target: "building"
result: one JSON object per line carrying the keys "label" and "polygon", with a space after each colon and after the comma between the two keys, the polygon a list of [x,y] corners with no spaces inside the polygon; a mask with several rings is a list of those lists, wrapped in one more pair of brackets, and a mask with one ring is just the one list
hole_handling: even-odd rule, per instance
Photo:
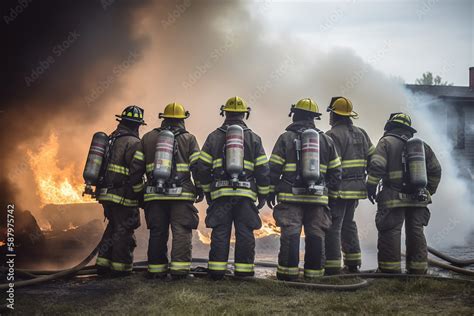
{"label": "building", "polygon": [[445,86],[423,85],[415,85],[409,84],[405,87],[415,95],[421,94],[432,98],[430,103],[436,113],[441,116],[446,118],[446,125],[441,127],[446,128],[447,133],[452,142],[455,157],[459,158],[461,176],[474,182],[474,67],[470,67],[469,72],[469,86]]}

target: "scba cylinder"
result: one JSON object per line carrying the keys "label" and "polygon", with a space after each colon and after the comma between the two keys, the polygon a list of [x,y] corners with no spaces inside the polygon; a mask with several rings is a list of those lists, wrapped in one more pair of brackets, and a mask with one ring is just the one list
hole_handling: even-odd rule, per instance
{"label": "scba cylinder", "polygon": [[243,170],[244,166],[244,132],[242,127],[238,125],[232,125],[227,128],[226,137],[226,144],[225,148],[226,160],[226,170],[229,175],[233,181],[238,181],[239,176]]}
{"label": "scba cylinder", "polygon": [[174,134],[168,130],[164,130],[159,133],[156,146],[155,155],[153,174],[153,178],[156,182],[156,186],[158,191],[162,190],[166,181],[170,178],[172,170],[172,165],[174,146]]}
{"label": "scba cylinder", "polygon": [[421,189],[426,188],[428,182],[427,180],[427,176],[426,161],[424,143],[421,139],[417,138],[412,138],[407,141],[406,146],[407,160],[409,175],[410,184],[413,188],[417,189]]}
{"label": "scba cylinder", "polygon": [[302,149],[301,168],[301,173],[304,180],[310,188],[319,183],[320,177],[320,139],[319,134],[316,130],[312,129],[307,129],[302,133],[301,138]]}
{"label": "scba cylinder", "polygon": [[83,177],[85,181],[86,185],[86,192],[88,187],[95,185],[97,185],[106,150],[108,145],[109,139],[108,135],[103,132],[98,132],[93,135],[90,147],[83,173]]}

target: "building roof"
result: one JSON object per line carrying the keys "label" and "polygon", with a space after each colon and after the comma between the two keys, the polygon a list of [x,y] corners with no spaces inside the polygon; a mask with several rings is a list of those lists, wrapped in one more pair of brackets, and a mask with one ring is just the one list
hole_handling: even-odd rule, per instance
{"label": "building roof", "polygon": [[429,85],[425,85],[405,84],[407,89],[414,93],[422,93],[430,95],[436,97],[444,99],[455,99],[461,101],[474,101],[474,90],[469,87],[459,86],[451,86]]}

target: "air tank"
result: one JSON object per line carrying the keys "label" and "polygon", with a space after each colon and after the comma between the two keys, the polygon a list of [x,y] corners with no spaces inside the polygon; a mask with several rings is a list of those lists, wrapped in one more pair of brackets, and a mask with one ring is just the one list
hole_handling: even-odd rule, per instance
{"label": "air tank", "polygon": [[244,132],[242,127],[238,125],[232,125],[227,128],[226,137],[225,154],[226,160],[226,164],[225,168],[230,177],[232,182],[237,183],[239,176],[243,170],[244,166]]}
{"label": "air tank", "polygon": [[412,138],[407,141],[406,146],[407,161],[409,174],[409,178],[411,186],[416,189],[422,189],[426,187],[428,182],[427,179],[426,161],[425,156],[424,142],[418,138]]}
{"label": "air tank", "polygon": [[312,129],[306,129],[301,135],[301,144],[302,149],[301,166],[301,173],[303,180],[307,183],[308,187],[311,191],[318,182],[319,184],[320,176],[320,139],[319,134],[316,130]]}
{"label": "air tank", "polygon": [[108,135],[103,132],[98,132],[93,135],[89,151],[83,173],[83,177],[86,185],[85,190],[83,194],[87,194],[92,195],[93,193],[92,186],[97,185],[106,150],[108,145],[109,139]]}
{"label": "air tank", "polygon": [[172,170],[172,164],[174,148],[174,134],[168,130],[164,130],[159,133],[156,145],[154,165],[153,174],[153,178],[156,183],[156,188],[158,193],[164,192],[164,185],[166,181],[170,178]]}

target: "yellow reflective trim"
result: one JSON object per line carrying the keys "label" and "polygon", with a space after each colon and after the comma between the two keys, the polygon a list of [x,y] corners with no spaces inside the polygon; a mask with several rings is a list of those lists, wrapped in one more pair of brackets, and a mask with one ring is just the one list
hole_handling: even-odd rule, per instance
{"label": "yellow reflective trim", "polygon": [[304,276],[308,278],[319,277],[323,276],[325,271],[324,269],[314,270],[316,269],[304,269]]}
{"label": "yellow reflective trim", "polygon": [[266,155],[262,155],[258,157],[255,160],[255,166],[258,166],[263,165],[269,162],[268,161],[268,160]]}
{"label": "yellow reflective trim", "polygon": [[254,165],[255,165],[254,163],[250,161],[244,160],[244,168],[252,171],[254,170]]}
{"label": "yellow reflective trim", "polygon": [[203,162],[207,162],[207,163],[212,165],[213,161],[213,157],[209,154],[204,151],[201,151],[199,157],[199,159],[205,161]]}
{"label": "yellow reflective trim", "polygon": [[189,172],[190,168],[189,170],[189,164],[185,163],[177,163],[176,166],[176,171],[179,172]]}
{"label": "yellow reflective trim", "polygon": [[144,152],[138,151],[137,150],[134,154],[133,158],[141,161],[144,161],[145,157],[143,153]]}
{"label": "yellow reflective trim", "polygon": [[121,263],[115,262],[111,262],[111,269],[117,271],[132,271],[133,266],[132,265],[132,264]]}
{"label": "yellow reflective trim", "polygon": [[384,167],[388,164],[387,163],[386,159],[382,156],[378,154],[374,154],[371,158],[371,163],[376,163],[381,166]]}
{"label": "yellow reflective trim", "polygon": [[296,172],[297,168],[297,167],[296,163],[286,163],[283,168],[283,172]]}
{"label": "yellow reflective trim", "polygon": [[275,154],[272,154],[269,161],[273,163],[280,164],[278,165],[282,165],[284,164],[286,160],[283,158]]}
{"label": "yellow reflective trim", "polygon": [[193,193],[189,192],[182,192],[180,196],[173,196],[161,194],[153,193],[145,193],[144,196],[144,201],[147,202],[157,200],[185,200],[194,201],[196,197]]}
{"label": "yellow reflective trim", "polygon": [[429,200],[427,201],[406,200],[405,200],[390,200],[386,201],[383,201],[378,203],[380,207],[386,208],[407,207],[425,207],[428,203],[429,205]]}
{"label": "yellow reflective trim", "polygon": [[129,169],[123,166],[118,165],[114,164],[109,164],[107,168],[107,170],[113,172],[122,174],[127,175],[129,175]]}
{"label": "yellow reflective trim", "polygon": [[269,188],[270,192],[275,192],[275,185],[270,185]]}
{"label": "yellow reflective trim", "polygon": [[254,272],[254,264],[236,263],[235,264],[235,271],[238,272]]}
{"label": "yellow reflective trim", "polygon": [[334,159],[329,162],[328,169],[331,169],[336,168],[341,166],[341,159],[342,158],[338,157]]}
{"label": "yellow reflective trim", "polygon": [[151,273],[160,273],[167,272],[168,270],[168,264],[148,264],[148,271]]}
{"label": "yellow reflective trim", "polygon": [[392,171],[390,172],[389,173],[389,179],[392,180],[398,180],[403,178],[403,171]]}
{"label": "yellow reflective trim", "polygon": [[367,160],[363,159],[356,159],[352,160],[343,160],[341,163],[342,168],[349,168],[362,167],[366,167],[367,165]]}
{"label": "yellow reflective trim", "polygon": [[213,160],[212,165],[212,166],[214,169],[220,167],[224,166],[223,165],[223,159],[221,158],[220,158]]}
{"label": "yellow reflective trim", "polygon": [[325,267],[328,268],[341,268],[342,264],[342,262],[339,258],[339,260],[326,260]]}
{"label": "yellow reflective trim", "polygon": [[327,165],[323,164],[320,164],[320,170],[323,174],[324,173],[327,171]]}
{"label": "yellow reflective trim", "polygon": [[177,271],[189,270],[191,267],[191,262],[173,262],[173,260],[170,264],[170,270]]}
{"label": "yellow reflective trim", "polygon": [[208,268],[209,270],[220,271],[226,271],[227,269],[227,262],[223,262],[209,261],[208,264]]}
{"label": "yellow reflective trim", "polygon": [[291,193],[278,193],[278,200],[281,201],[293,202],[310,203],[315,203],[322,204],[326,205],[328,202],[328,196],[322,195],[324,196],[310,195],[295,195]]}
{"label": "yellow reflective trim", "polygon": [[105,267],[109,267],[111,263],[112,262],[108,259],[103,257],[98,256],[96,260],[96,265],[98,266]]}
{"label": "yellow reflective trim", "polygon": [[381,178],[379,177],[374,176],[370,175],[368,175],[367,183],[370,184],[378,184]]}
{"label": "yellow reflective trim", "polygon": [[138,206],[138,202],[139,201],[135,200],[126,199],[118,195],[117,195],[109,193],[105,194],[100,194],[97,198],[97,200],[102,201],[107,201],[123,205],[125,206],[134,207]]}
{"label": "yellow reflective trim", "polygon": [[380,268],[382,269],[389,270],[394,270],[396,271],[401,270],[401,262],[387,262],[379,261],[378,263]]}
{"label": "yellow reflective trim", "polygon": [[372,144],[368,151],[368,155],[370,156],[374,154],[375,150],[375,146],[373,145]]}
{"label": "yellow reflective trim", "polygon": [[299,274],[299,268],[297,267],[287,267],[279,265],[277,267],[277,272],[281,274],[290,275],[294,276]]}
{"label": "yellow reflective trim", "polygon": [[148,172],[152,172],[154,168],[154,163],[150,163],[146,165],[146,171]]}
{"label": "yellow reflective trim", "polygon": [[428,263],[426,261],[420,262],[414,262],[408,261],[407,264],[407,268],[410,269],[427,269],[428,267]]}
{"label": "yellow reflective trim", "polygon": [[361,253],[343,253],[344,260],[360,260],[362,256],[361,257]]}
{"label": "yellow reflective trim", "polygon": [[258,193],[264,195],[270,193],[270,187],[268,186],[257,186],[257,189]]}
{"label": "yellow reflective trim", "polygon": [[201,184],[201,186],[203,190],[203,191],[207,193],[211,191],[211,185],[209,184],[203,185],[205,184]]}
{"label": "yellow reflective trim", "polygon": [[[342,198],[343,199],[364,199],[367,197],[367,193],[365,190],[357,191],[342,191],[342,190],[337,193],[337,196]],[[330,195],[331,197],[331,193],[330,191]]]}
{"label": "yellow reflective trim", "polygon": [[211,199],[214,200],[221,197],[228,196],[239,196],[246,197],[250,198],[255,201],[257,198],[257,193],[253,192],[252,190],[248,189],[239,188],[234,190],[233,188],[221,188],[219,189],[211,192]]}
{"label": "yellow reflective trim", "polygon": [[133,191],[135,192],[139,192],[143,190],[144,186],[144,184],[142,183],[138,183],[140,184],[137,184],[133,186],[132,187]]}
{"label": "yellow reflective trim", "polygon": [[198,160],[200,155],[200,152],[196,152],[192,153],[189,157],[190,164],[192,164]]}

